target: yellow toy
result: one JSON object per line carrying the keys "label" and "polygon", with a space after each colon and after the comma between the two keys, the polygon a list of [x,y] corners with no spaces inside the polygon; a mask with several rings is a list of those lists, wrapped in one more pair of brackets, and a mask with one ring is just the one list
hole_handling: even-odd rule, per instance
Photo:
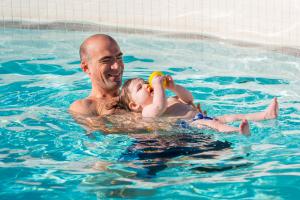
{"label": "yellow toy", "polygon": [[[164,76],[164,74],[160,71],[155,71],[149,76],[148,83],[149,81],[149,85],[152,89],[153,88],[152,85],[152,81],[154,77],[159,76]],[[163,88],[166,88],[167,82],[165,78],[163,81]]]}

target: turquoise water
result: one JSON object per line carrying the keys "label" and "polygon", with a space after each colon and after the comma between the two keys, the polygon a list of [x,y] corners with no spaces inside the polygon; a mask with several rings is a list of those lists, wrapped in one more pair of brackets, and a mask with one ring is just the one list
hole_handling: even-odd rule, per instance
{"label": "turquoise water", "polygon": [[154,70],[160,70],[172,75],[176,81],[191,90],[195,98],[211,116],[225,114],[262,111],[270,102],[272,98],[277,97],[280,104],[280,117],[276,120],[250,123],[252,136],[246,137],[237,134],[227,135],[208,130],[177,130],[166,132],[145,133],[135,138],[125,133],[107,135],[99,131],[88,134],[86,130],[75,122],[67,111],[70,103],[89,94],[90,83],[87,77],[79,68],[78,49],[81,42],[92,33],[32,30],[19,30],[1,29],[0,34],[0,176],[0,199],[116,199],[124,197],[130,199],[274,199],[296,199],[300,192],[300,142],[300,83],[300,58],[255,48],[243,48],[220,42],[171,39],[147,36],[112,34],[118,41],[124,53],[125,70],[124,79],[139,76],[145,78]]}

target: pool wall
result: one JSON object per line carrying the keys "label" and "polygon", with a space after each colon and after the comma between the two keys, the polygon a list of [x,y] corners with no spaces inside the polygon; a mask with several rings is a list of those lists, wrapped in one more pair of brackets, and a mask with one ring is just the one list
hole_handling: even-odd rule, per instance
{"label": "pool wall", "polygon": [[196,37],[201,36],[210,37],[214,37],[227,40],[242,41],[252,43],[279,46],[285,46],[300,49],[300,9],[300,0],[187,0],[153,0],[149,1],[143,0],[0,0],[0,18],[1,26],[5,28],[11,26],[30,27],[29,23],[33,24],[38,28],[54,26],[59,24],[63,28],[70,27],[70,23],[76,29],[86,30],[97,27],[99,31],[108,27],[118,31],[124,31],[156,34],[183,35],[187,37]]}

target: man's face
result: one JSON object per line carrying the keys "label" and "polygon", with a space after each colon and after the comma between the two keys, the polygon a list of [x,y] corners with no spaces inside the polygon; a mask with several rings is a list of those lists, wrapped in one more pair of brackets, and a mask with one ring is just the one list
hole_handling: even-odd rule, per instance
{"label": "man's face", "polygon": [[88,61],[88,65],[90,72],[90,76],[92,83],[97,85],[102,89],[108,92],[111,91],[117,91],[120,87],[122,83],[122,78],[124,67],[122,56],[122,52],[120,51],[119,47],[115,42],[109,41],[105,41],[100,44],[95,43],[95,44],[90,46],[90,51]]}

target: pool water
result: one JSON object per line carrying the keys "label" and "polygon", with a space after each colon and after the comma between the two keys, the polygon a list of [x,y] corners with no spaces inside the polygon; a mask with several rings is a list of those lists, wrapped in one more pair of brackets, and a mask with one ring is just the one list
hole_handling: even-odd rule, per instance
{"label": "pool water", "polygon": [[[80,43],[92,33],[42,30],[1,29],[0,34],[0,186],[0,199],[116,199],[120,198],[137,199],[277,199],[297,199],[300,192],[300,97],[300,58],[257,48],[240,47],[219,41],[174,39],[152,36],[121,34],[111,33],[118,41],[124,54],[125,70],[123,80],[138,76],[146,79],[152,71],[160,70],[173,76],[176,82],[188,88],[193,93],[194,97],[211,116],[262,111],[271,102],[272,98],[277,97],[280,105],[280,114],[277,120],[250,123],[252,136],[248,137],[237,134],[221,134],[211,130],[182,130],[175,127],[173,131],[144,133],[134,137],[126,133],[106,135],[100,131],[89,132],[83,127],[77,124],[68,113],[68,107],[74,100],[86,97],[90,90],[90,81],[80,69],[78,51]],[[238,122],[231,125],[237,126]]]}

